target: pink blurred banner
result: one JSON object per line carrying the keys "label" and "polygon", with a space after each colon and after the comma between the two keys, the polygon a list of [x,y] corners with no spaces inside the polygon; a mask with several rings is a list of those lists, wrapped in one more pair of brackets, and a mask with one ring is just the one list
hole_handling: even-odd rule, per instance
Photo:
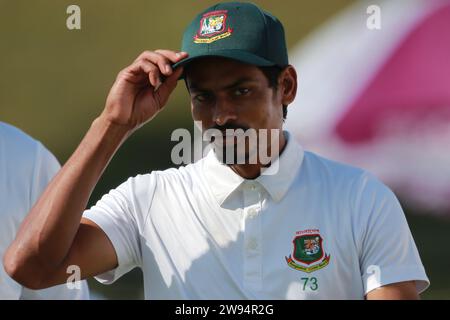
{"label": "pink blurred banner", "polygon": [[[355,165],[371,171],[391,187],[406,201],[415,206],[450,213],[450,1],[426,0],[393,1],[359,1],[322,26],[290,53],[291,62],[296,68],[299,75],[299,91],[295,102],[289,108],[286,126],[306,148],[333,159]],[[366,24],[369,15],[366,8],[376,4],[380,10],[380,29],[370,30]]]}

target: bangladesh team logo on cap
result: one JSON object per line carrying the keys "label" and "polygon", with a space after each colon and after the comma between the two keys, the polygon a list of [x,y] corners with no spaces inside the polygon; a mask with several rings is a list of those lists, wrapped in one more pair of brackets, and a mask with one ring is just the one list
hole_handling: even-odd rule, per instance
{"label": "bangladesh team logo on cap", "polygon": [[219,10],[205,13],[200,21],[200,27],[195,36],[194,37],[194,43],[211,43],[218,40],[225,38],[231,35],[233,31],[232,28],[228,27],[226,23],[227,19],[227,10]]}
{"label": "bangladesh team logo on cap", "polygon": [[320,234],[318,229],[310,229],[296,232],[296,236],[293,240],[293,252],[289,257],[285,257],[287,263],[291,268],[308,273],[314,272],[327,266],[330,260],[330,255],[326,254],[323,248],[323,239]]}

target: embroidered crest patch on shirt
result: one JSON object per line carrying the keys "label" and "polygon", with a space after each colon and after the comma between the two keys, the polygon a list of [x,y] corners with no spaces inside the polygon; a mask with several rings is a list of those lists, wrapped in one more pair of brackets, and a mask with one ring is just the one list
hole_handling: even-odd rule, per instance
{"label": "embroidered crest patch on shirt", "polygon": [[323,239],[318,229],[309,229],[302,231],[297,231],[293,241],[293,252],[289,257],[285,257],[287,263],[291,268],[308,273],[314,272],[327,266],[330,260],[330,255],[326,254],[323,248]]}

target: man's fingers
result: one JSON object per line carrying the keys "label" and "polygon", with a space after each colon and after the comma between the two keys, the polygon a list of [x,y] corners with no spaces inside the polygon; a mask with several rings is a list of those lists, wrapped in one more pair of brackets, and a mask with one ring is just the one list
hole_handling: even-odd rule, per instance
{"label": "man's fingers", "polygon": [[142,60],[146,60],[158,66],[161,73],[166,76],[170,76],[173,71],[171,65],[187,57],[189,55],[184,52],[178,52],[167,50],[160,49],[155,51],[144,51],[135,61]]}
{"label": "man's fingers", "polygon": [[185,52],[178,52],[170,50],[160,49],[154,51],[166,57],[173,63],[175,63],[187,57],[189,55]]}
{"label": "man's fingers", "polygon": [[133,62],[136,63],[140,61],[147,61],[153,64],[158,67],[161,74],[166,75],[166,76],[170,75],[172,71],[170,65],[170,60],[162,55],[155,52],[147,51],[145,51]]}
{"label": "man's fingers", "polygon": [[146,60],[158,66],[159,69],[162,75],[169,76],[172,72],[171,64],[171,60],[163,54],[156,52],[149,51],[145,51],[139,56],[137,60]]}
{"label": "man's fingers", "polygon": [[137,82],[141,82],[143,80],[147,79],[153,87],[158,86],[160,81],[160,71],[158,67],[152,63],[143,59],[142,59],[136,61],[124,71],[129,71],[135,78],[133,79]]}
{"label": "man's fingers", "polygon": [[189,55],[184,52],[178,52],[167,50],[157,50],[157,52],[147,51],[143,52],[133,63],[133,64],[124,70],[126,74],[130,74],[129,79],[140,86],[147,80],[153,88],[161,105],[165,104],[170,94],[176,86],[177,82],[183,71],[183,68],[177,68],[176,70],[172,70],[171,63],[175,63],[187,57]]}

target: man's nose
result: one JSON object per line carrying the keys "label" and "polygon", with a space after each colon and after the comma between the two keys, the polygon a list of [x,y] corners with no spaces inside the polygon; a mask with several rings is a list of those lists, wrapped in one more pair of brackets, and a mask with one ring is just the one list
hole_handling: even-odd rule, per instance
{"label": "man's nose", "polygon": [[214,116],[214,121],[217,125],[222,126],[226,124],[227,122],[232,121],[237,119],[236,108],[234,104],[230,101],[227,99],[221,98],[217,98],[215,103]]}

